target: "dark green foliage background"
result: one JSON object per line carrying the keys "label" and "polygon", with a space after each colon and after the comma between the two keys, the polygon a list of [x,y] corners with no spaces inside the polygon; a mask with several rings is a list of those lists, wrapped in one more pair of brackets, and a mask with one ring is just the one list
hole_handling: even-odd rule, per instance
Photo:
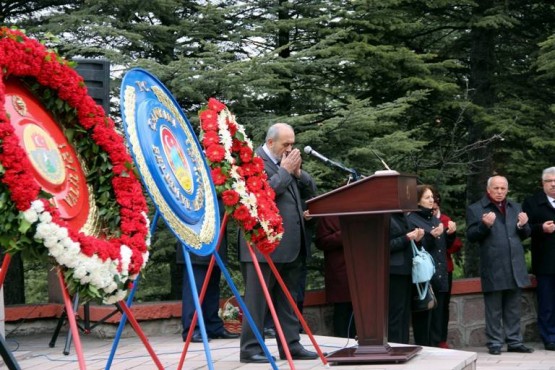
{"label": "dark green foliage background", "polygon": [[[212,96],[224,101],[245,127],[256,145],[261,143],[268,124],[284,120],[296,127],[298,148],[307,145],[367,176],[383,167],[376,154],[395,170],[418,175],[420,182],[435,185],[442,194],[442,209],[458,223],[459,233],[464,239],[465,207],[483,194],[487,177],[495,173],[507,175],[510,185],[510,197],[519,201],[539,188],[541,169],[552,165],[555,152],[554,96],[555,60],[555,5],[550,1],[528,0],[425,0],[260,0],[256,1],[98,0],[73,1],[16,1],[0,3],[1,22],[27,30],[28,35],[41,39],[67,57],[107,58],[112,64],[112,96],[117,98],[121,74],[137,65],[152,71],[168,86],[195,126],[198,109]],[[138,294],[138,300],[178,299],[180,274],[175,264],[175,242],[162,226],[155,234],[151,258]],[[321,193],[345,183],[346,176],[306,156],[302,165],[315,177]],[[476,247],[467,244],[458,259],[462,277],[478,275]],[[311,265],[309,288],[322,286],[322,254],[316,253]],[[231,239],[230,264],[237,282],[241,282]],[[113,100],[112,117],[119,118],[117,102]]]}

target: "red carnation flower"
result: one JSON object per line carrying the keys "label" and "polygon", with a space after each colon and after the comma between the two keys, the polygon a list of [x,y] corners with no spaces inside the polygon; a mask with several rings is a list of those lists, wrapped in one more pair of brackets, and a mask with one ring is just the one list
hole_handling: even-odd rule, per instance
{"label": "red carnation flower", "polygon": [[256,168],[252,163],[246,163],[241,166],[242,170],[243,168],[243,174],[244,172],[245,176],[254,176],[260,172],[255,171],[255,167]]}
{"label": "red carnation flower", "polygon": [[225,206],[231,206],[235,205],[239,201],[240,197],[238,193],[234,190],[227,190],[222,193],[222,200]]}
{"label": "red carnation flower", "polygon": [[244,205],[240,205],[233,213],[233,217],[237,220],[242,222],[246,220],[250,215],[249,209]]}
{"label": "red carnation flower", "polygon": [[225,157],[225,150],[223,146],[217,144],[213,144],[215,145],[212,145],[206,149],[206,155],[209,160],[214,163],[221,162]]}
{"label": "red carnation flower", "polygon": [[257,172],[263,172],[264,168],[264,163],[262,159],[256,155],[255,155],[253,159],[252,158],[252,163],[254,167],[254,171]]}
{"label": "red carnation flower", "polygon": [[229,131],[232,137],[237,133],[238,129],[236,124],[235,123],[228,120],[227,122],[228,128]]}
{"label": "red carnation flower", "polygon": [[227,176],[222,172],[222,168],[218,167],[216,168],[211,169],[211,175],[214,185],[218,186],[221,185],[225,184],[227,180]]}
{"label": "red carnation flower", "polygon": [[232,141],[232,145],[231,150],[233,152],[239,152],[242,146],[243,146],[242,142],[234,138]]}
{"label": "red carnation flower", "polygon": [[253,157],[253,153],[252,149],[247,146],[242,146],[239,152],[239,156],[242,162],[247,163],[251,161]]}
{"label": "red carnation flower", "polygon": [[226,105],[214,98],[210,98],[208,102],[208,109],[214,110],[214,111],[218,112],[218,113],[226,108]]}
{"label": "red carnation flower", "polygon": [[263,240],[256,245],[260,252],[264,254],[269,254],[273,252],[277,246],[278,245],[267,240]]}
{"label": "red carnation flower", "polygon": [[249,231],[253,229],[258,223],[259,222],[255,219],[251,217],[248,218],[242,222],[244,230]]}
{"label": "red carnation flower", "polygon": [[255,193],[262,189],[263,183],[260,177],[256,176],[252,176],[247,179],[246,183],[247,189],[251,192]]}
{"label": "red carnation flower", "polygon": [[202,142],[204,148],[206,148],[210,146],[210,145],[219,144],[220,140],[218,133],[215,131],[208,131],[203,135]]}
{"label": "red carnation flower", "polygon": [[200,113],[201,129],[206,132],[209,131],[218,131],[217,115],[214,111],[210,110],[205,110]]}

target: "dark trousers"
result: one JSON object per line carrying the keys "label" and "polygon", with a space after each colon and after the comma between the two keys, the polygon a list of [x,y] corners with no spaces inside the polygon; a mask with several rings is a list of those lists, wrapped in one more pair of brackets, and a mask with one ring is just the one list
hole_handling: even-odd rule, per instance
{"label": "dark trousers", "polygon": [[[204,299],[201,305],[206,331],[208,336],[216,336],[222,333],[224,329],[223,322],[218,315],[220,294],[220,287],[219,287],[221,272],[219,268],[215,266],[212,272]],[[188,273],[185,269],[183,278],[182,313],[183,339],[185,339],[188,333],[194,313],[196,311],[189,279]],[[192,265],[195,283],[198,294],[200,294],[205,277],[207,273],[208,265]],[[198,331],[198,326],[194,329]]]}
{"label": "dark trousers", "polygon": [[430,310],[412,313],[412,323],[414,339],[417,345],[430,346],[437,347],[441,340],[441,336],[443,321],[444,310],[443,307],[447,302],[447,294],[444,292],[438,292],[434,289],[434,293],[436,297],[437,303],[436,307],[434,309]]}
{"label": "dark trousers", "polygon": [[356,329],[354,320],[353,315],[353,308],[351,302],[338,302],[334,304],[333,319],[334,337],[339,337],[354,338],[356,334]]}
{"label": "dark trousers", "polygon": [[537,283],[537,287],[536,291],[538,303],[537,311],[539,332],[544,344],[555,343],[555,274],[536,274]]}
{"label": "dark trousers", "polygon": [[[269,266],[265,263],[260,263],[260,267],[267,287],[269,291],[289,349],[293,352],[301,348],[299,330],[299,321]],[[250,314],[258,330],[262,333],[268,305],[253,263],[249,262],[241,262],[243,274],[245,281],[245,303]],[[288,290],[294,298],[296,298],[299,284],[299,279],[302,272],[302,261],[300,255],[296,260],[290,263],[276,263],[275,265]],[[262,353],[262,349],[255,336],[247,320],[243,319],[240,347],[240,356],[243,358]],[[281,344],[278,340],[278,348],[281,349]]]}
{"label": "dark trousers", "polygon": [[409,344],[409,337],[411,314],[412,281],[410,275],[402,275],[390,274],[389,297],[388,328],[388,341],[398,343]]}
{"label": "dark trousers", "polygon": [[445,294],[445,301],[443,305],[443,309],[442,322],[441,329],[440,342],[447,342],[448,335],[449,313],[450,300],[451,296],[452,284],[453,275],[451,271],[448,274],[448,290]]}
{"label": "dark trousers", "polygon": [[510,346],[515,346],[522,343],[522,337],[520,332],[521,304],[521,288],[510,289],[483,293],[485,306],[486,330],[487,344],[488,348],[495,347],[501,347],[505,342]]}
{"label": "dark trousers", "polygon": [[448,293],[444,292],[436,293],[437,305],[434,309],[431,310],[430,334],[429,338],[430,340],[429,345],[433,347],[438,347],[439,343],[444,340],[442,338],[443,332],[443,328],[445,317],[445,313],[446,309],[448,310],[449,301],[449,297]]}
{"label": "dark trousers", "polygon": [[[297,307],[301,314],[303,313],[304,303],[304,299],[306,287],[306,281],[308,273],[307,263],[305,258],[307,257],[301,256],[302,260],[302,266],[300,278],[299,280],[297,293],[296,297]],[[265,319],[264,328],[268,328],[275,329],[275,325],[272,317],[270,312],[268,311]],[[302,331],[302,328],[299,329]]]}
{"label": "dark trousers", "polygon": [[431,310],[425,310],[427,311],[412,312],[412,323],[414,340],[415,344],[423,346],[430,346],[430,330]]}

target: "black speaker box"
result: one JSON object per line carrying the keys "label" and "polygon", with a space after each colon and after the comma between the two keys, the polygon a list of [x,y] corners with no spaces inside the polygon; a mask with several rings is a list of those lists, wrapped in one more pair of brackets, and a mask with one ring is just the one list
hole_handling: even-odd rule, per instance
{"label": "black speaker box", "polygon": [[77,63],[76,70],[84,79],[89,94],[98,104],[102,106],[106,114],[109,114],[110,100],[110,61],[103,59],[81,59],[77,58],[73,60]]}

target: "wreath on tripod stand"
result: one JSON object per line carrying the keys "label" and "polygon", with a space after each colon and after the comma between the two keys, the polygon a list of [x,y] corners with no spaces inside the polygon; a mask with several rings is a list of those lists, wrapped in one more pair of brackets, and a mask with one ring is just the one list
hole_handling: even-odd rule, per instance
{"label": "wreath on tripod stand", "polygon": [[[0,32],[0,244],[10,254],[21,252],[33,257],[52,260],[62,268],[70,295],[78,292],[81,300],[101,299],[106,303],[114,303],[125,298],[128,290],[148,259],[148,246],[150,242],[148,210],[141,185],[133,171],[132,162],[122,138],[116,131],[114,123],[88,94],[83,80],[67,61],[37,41],[28,37],[22,31],[1,27]],[[5,108],[10,102],[25,114],[25,103],[23,99],[7,101],[7,89],[14,81],[33,93],[50,113],[65,136],[65,144],[72,146],[80,163],[71,162],[72,167],[82,166],[89,195],[90,210],[95,208],[103,224],[88,234],[72,226],[60,214],[55,197],[44,190],[38,182],[36,164],[14,129],[11,116]],[[66,153],[53,146],[53,158],[63,165],[68,165]],[[48,131],[39,127],[35,136],[48,139]],[[77,181],[75,177],[64,181]]]}

